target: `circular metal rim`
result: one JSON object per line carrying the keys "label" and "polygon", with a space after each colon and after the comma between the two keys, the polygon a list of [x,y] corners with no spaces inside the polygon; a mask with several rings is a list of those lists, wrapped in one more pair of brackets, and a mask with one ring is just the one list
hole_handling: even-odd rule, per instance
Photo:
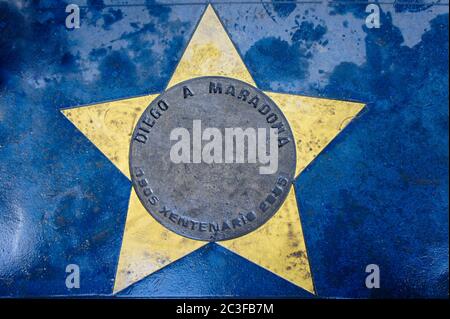
{"label": "circular metal rim", "polygon": [[[148,214],[156,221],[167,230],[173,233],[186,238],[198,241],[207,242],[219,242],[231,240],[248,235],[256,231],[262,227],[278,213],[281,207],[285,202],[287,197],[291,191],[291,188],[294,187],[295,176],[297,167],[297,156],[296,141],[289,122],[280,107],[267,94],[257,87],[251,84],[241,80],[224,76],[200,76],[198,77],[194,77],[180,82],[168,88],[167,88],[148,104],[137,121],[132,133],[129,148],[128,160],[130,179],[134,190],[138,198],[140,203]],[[236,81],[244,85],[250,86],[258,93],[264,96],[276,106],[279,111],[282,118],[283,118],[292,137],[292,141],[294,145],[294,153],[293,170],[289,177],[289,183],[288,190],[284,193],[282,195],[274,210],[273,214],[269,217],[263,220],[263,222],[255,228],[243,234],[227,237],[226,239],[214,240],[201,239],[185,234],[181,234],[169,228],[154,216],[152,212],[148,210],[144,204],[140,194],[137,190],[137,186],[132,176],[131,158],[133,141],[132,137],[133,137],[136,127],[143,117],[145,112],[152,104],[155,101],[168,90],[184,85],[192,80],[207,79],[213,79],[211,78],[230,80]]]}

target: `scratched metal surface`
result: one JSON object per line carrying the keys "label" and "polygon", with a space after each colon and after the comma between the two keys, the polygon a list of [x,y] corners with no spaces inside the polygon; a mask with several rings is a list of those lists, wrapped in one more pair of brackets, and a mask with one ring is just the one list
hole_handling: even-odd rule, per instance
{"label": "scratched metal surface", "polygon": [[[382,28],[376,30],[364,28],[364,4],[245,2],[231,4],[216,0],[215,8],[260,89],[345,100],[364,101],[367,105],[364,112],[321,153],[296,181],[296,191],[315,289],[318,297],[447,297],[448,290],[448,5],[406,2],[382,5]],[[82,28],[70,32],[65,27],[65,4],[60,1],[30,2],[0,1],[0,296],[112,295],[130,193],[130,182],[59,111],[64,106],[87,104],[163,91],[205,7],[199,0],[166,5],[149,0],[145,6],[107,6],[101,1],[82,2]],[[215,244],[208,245],[132,285],[118,294],[124,296],[286,296],[311,297],[309,293]],[[382,271],[381,288],[368,290],[364,285],[366,264],[377,263]],[[68,289],[65,285],[65,266],[71,263],[81,265],[81,289]]]}

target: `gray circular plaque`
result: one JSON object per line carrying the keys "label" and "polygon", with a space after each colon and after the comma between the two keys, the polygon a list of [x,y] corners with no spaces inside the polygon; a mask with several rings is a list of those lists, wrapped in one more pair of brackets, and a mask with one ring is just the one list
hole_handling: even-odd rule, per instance
{"label": "gray circular plaque", "polygon": [[137,123],[133,133],[130,148],[130,170],[133,186],[141,202],[152,216],[165,227],[176,233],[193,239],[209,241],[226,240],[244,235],[258,228],[274,215],[285,199],[290,189],[294,177],[296,162],[295,142],[289,124],[279,108],[267,95],[251,85],[234,79],[222,77],[203,77],[192,79],[171,87],[155,99],[147,108]]}

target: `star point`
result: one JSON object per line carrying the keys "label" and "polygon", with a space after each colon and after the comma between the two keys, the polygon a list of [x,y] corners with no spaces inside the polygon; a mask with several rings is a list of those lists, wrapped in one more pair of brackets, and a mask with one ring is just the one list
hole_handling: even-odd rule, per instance
{"label": "star point", "polygon": [[256,87],[256,85],[252,77],[231,40],[210,3],[204,12],[196,29],[193,34],[185,51],[171,78],[167,87],[168,88],[176,84],[189,79],[202,76],[222,76],[234,78],[248,83]]}

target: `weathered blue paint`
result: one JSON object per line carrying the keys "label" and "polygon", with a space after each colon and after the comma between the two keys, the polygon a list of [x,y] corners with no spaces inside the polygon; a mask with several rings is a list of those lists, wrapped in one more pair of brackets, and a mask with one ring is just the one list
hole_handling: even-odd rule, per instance
{"label": "weathered blue paint", "polygon": [[[315,285],[320,297],[447,297],[448,287],[448,6],[419,4],[382,5],[382,28],[378,30],[364,28],[365,5],[263,4],[219,4],[215,7],[259,86],[263,89],[340,99],[358,100],[367,103],[366,111],[347,128],[312,164],[298,179],[296,188]],[[102,1],[89,1],[82,11],[82,28],[70,32],[64,27],[65,5],[60,1],[28,2],[20,9],[6,0],[0,5],[0,296],[111,295],[131,185],[96,148],[60,114],[60,108],[161,91],[165,86],[203,10],[204,5],[166,6],[150,1],[144,7],[105,7]],[[122,293],[127,296],[230,296],[283,295],[305,297],[304,291],[216,245],[210,245],[137,283]],[[364,287],[365,265],[375,263],[381,267],[381,289],[369,290]],[[81,288],[69,290],[65,287],[65,266],[74,262],[81,267]]]}

